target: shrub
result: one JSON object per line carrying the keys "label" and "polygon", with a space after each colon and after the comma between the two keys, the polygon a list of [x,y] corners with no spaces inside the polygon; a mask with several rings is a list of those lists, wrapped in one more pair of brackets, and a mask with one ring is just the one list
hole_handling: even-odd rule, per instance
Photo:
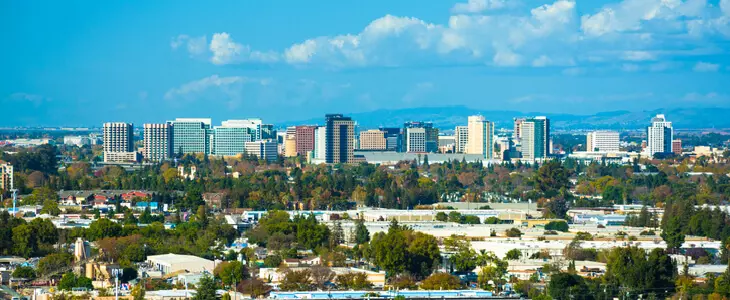
{"label": "shrub", "polygon": [[505,235],[508,237],[521,237],[522,233],[518,228],[514,228],[514,227],[505,231]]}
{"label": "shrub", "polygon": [[568,232],[569,228],[567,222],[563,221],[552,221],[545,225],[545,229],[548,230],[552,230],[564,232]]}

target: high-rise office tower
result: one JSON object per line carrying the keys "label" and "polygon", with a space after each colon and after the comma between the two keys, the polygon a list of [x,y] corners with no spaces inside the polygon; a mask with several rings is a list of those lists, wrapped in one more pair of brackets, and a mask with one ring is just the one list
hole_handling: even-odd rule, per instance
{"label": "high-rise office tower", "polygon": [[326,156],[326,145],[327,141],[326,136],[326,126],[319,126],[315,131],[315,145],[313,151],[313,158],[320,160],[324,160]]}
{"label": "high-rise office tower", "polygon": [[406,152],[415,153],[421,153],[426,152],[427,147],[426,142],[427,137],[426,136],[426,129],[421,127],[421,128],[417,127],[407,128],[405,137],[406,147]]}
{"label": "high-rise office tower", "polygon": [[[439,143],[438,142],[438,138],[439,132],[437,128],[434,128],[432,123],[428,122],[405,122],[403,129],[402,137],[404,141],[402,145],[405,149],[402,149],[406,152],[438,152]],[[409,138],[409,131],[415,131],[411,136],[414,138]],[[421,141],[420,137],[421,135],[425,136]]]}
{"label": "high-rise office tower", "polygon": [[651,126],[647,128],[647,153],[652,156],[658,153],[663,154],[671,153],[672,151],[673,130],[672,126],[672,122],[667,122],[664,114],[657,114],[651,121]]}
{"label": "high-rise office tower", "polygon": [[482,116],[478,115],[479,116],[469,116],[467,125],[468,137],[467,148],[466,153],[471,154],[479,154],[486,159],[493,159],[494,139],[494,127],[493,123],[488,121]]}
{"label": "high-rise office tower", "polygon": [[466,151],[468,143],[468,126],[456,126],[455,131],[455,152],[458,153],[466,153]]}
{"label": "high-rise office tower", "polygon": [[277,139],[277,132],[274,128],[274,124],[262,124],[261,127],[261,138],[262,140],[266,140],[270,139],[275,140]]}
{"label": "high-rise office tower", "polygon": [[254,140],[262,140],[262,128],[265,124],[262,124],[262,120],[257,118],[252,118],[248,119],[245,119],[222,121],[222,127],[235,128],[245,128],[249,129]]}
{"label": "high-rise office tower", "polygon": [[0,160],[0,191],[8,192],[14,188],[13,178],[14,174],[14,170],[13,165],[8,162],[3,162],[5,161]]}
{"label": "high-rise office tower", "polygon": [[326,163],[349,163],[354,161],[354,121],[349,117],[345,117],[341,114],[325,114],[326,132],[326,144],[325,159]]}
{"label": "high-rise office tower", "polygon": [[514,136],[512,136],[515,141],[515,142],[519,142],[521,138],[521,123],[527,118],[514,118],[513,135]]}
{"label": "high-rise office tower", "polygon": [[360,132],[359,145],[359,150],[377,150],[382,151],[387,149],[387,140],[385,136],[385,132],[380,130],[374,129],[369,130]]}
{"label": "high-rise office tower", "polygon": [[256,138],[257,134],[256,129],[261,127],[251,127],[249,120],[230,120],[222,122],[222,126],[216,126],[213,130],[212,138],[213,136],[212,154],[223,156],[234,156],[242,154],[246,151],[246,143],[257,140]]}
{"label": "high-rise office tower", "polygon": [[310,151],[314,150],[315,138],[315,132],[317,126],[306,125],[308,126],[295,126],[296,153],[299,155],[304,156]]}
{"label": "high-rise office tower", "polygon": [[160,162],[171,158],[173,152],[172,149],[172,125],[167,123],[161,124],[143,124],[143,152],[144,160],[154,162]]}
{"label": "high-rise office tower", "polygon": [[586,151],[591,152],[618,152],[620,144],[619,133],[615,131],[594,131],[587,134]]}
{"label": "high-rise office tower", "polygon": [[256,141],[246,142],[245,146],[246,148],[246,152],[248,155],[252,155],[262,160],[271,161],[275,161],[278,157],[278,146],[276,141],[269,139],[270,140],[262,140]]}
{"label": "high-rise office tower", "polygon": [[522,158],[532,160],[546,158],[550,153],[550,120],[543,116],[539,116],[532,118],[527,118],[521,121],[520,126],[520,134]]}
{"label": "high-rise office tower", "polygon": [[133,123],[115,122],[103,123],[103,146],[104,162],[136,162],[136,152],[134,152],[133,129]]}
{"label": "high-rise office tower", "polygon": [[399,128],[379,128],[379,130],[383,132],[386,140],[386,151],[401,151],[402,146],[401,129]]}
{"label": "high-rise office tower", "polygon": [[192,153],[199,153],[212,154],[212,138],[213,132],[211,128],[211,119],[207,118],[178,118],[173,121],[168,121],[168,123],[172,125],[172,133],[173,141],[172,143],[173,153],[177,154]]}

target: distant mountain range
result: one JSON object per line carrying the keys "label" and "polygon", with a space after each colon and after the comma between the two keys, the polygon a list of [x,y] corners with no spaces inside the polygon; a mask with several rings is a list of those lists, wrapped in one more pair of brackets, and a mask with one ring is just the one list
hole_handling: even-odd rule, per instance
{"label": "distant mountain range", "polygon": [[[451,129],[458,125],[466,125],[468,116],[481,114],[488,120],[495,122],[498,128],[512,128],[513,118],[531,116],[547,116],[551,121],[552,129],[557,130],[584,129],[604,129],[627,130],[644,128],[648,126],[652,117],[657,114],[663,113],[673,124],[675,128],[684,129],[730,128],[730,108],[682,108],[632,112],[628,111],[617,111],[603,112],[591,115],[556,114],[535,112],[503,111],[487,111],[474,109],[463,106],[450,106],[448,107],[432,107],[397,109],[390,110],[384,109],[367,112],[347,114],[353,118],[362,129],[384,127],[401,127],[406,121],[424,121],[433,122],[434,126],[443,129]],[[290,126],[300,124],[322,124],[325,119],[320,118],[285,123]]]}

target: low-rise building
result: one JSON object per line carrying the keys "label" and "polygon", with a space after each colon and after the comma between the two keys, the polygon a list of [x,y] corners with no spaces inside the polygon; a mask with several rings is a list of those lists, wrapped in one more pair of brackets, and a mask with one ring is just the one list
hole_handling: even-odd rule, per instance
{"label": "low-rise building", "polygon": [[212,272],[215,266],[215,262],[210,260],[191,255],[171,254],[156,255],[148,256],[147,259],[147,263],[152,266],[153,270],[160,271],[163,275],[179,271],[194,272]]}
{"label": "low-rise building", "polygon": [[[356,268],[335,267],[329,269],[337,275],[352,273],[366,273],[368,282],[372,283],[374,288],[383,288],[385,284],[385,271],[378,272]],[[274,285],[278,285],[285,274],[281,268],[259,268],[259,278]],[[305,269],[305,268],[296,268],[290,268],[287,270],[295,271]]]}

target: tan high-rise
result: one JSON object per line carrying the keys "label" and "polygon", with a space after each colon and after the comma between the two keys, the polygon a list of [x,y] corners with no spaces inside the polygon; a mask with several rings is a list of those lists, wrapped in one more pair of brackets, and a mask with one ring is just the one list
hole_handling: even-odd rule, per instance
{"label": "tan high-rise", "polygon": [[471,154],[480,154],[486,159],[493,159],[493,144],[494,128],[493,123],[488,121],[482,116],[469,116],[467,128],[468,132],[468,139],[466,153]]}
{"label": "tan high-rise", "polygon": [[387,146],[385,135],[383,131],[375,129],[371,130],[367,130],[360,133],[360,138],[359,149],[364,150],[386,150]]}

